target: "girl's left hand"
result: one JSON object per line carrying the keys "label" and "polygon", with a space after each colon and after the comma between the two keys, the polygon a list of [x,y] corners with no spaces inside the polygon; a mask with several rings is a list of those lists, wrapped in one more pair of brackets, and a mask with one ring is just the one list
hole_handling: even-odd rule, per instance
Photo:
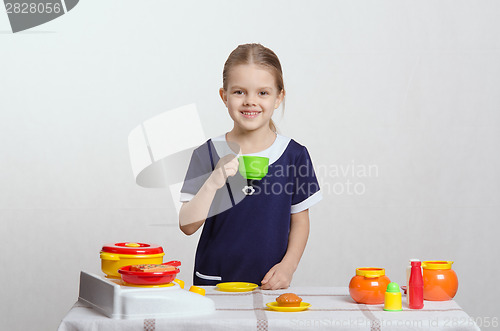
{"label": "girl's left hand", "polygon": [[295,271],[293,267],[285,262],[280,262],[272,267],[268,272],[263,279],[261,288],[265,290],[271,290],[284,289],[288,288],[291,282],[294,271]]}

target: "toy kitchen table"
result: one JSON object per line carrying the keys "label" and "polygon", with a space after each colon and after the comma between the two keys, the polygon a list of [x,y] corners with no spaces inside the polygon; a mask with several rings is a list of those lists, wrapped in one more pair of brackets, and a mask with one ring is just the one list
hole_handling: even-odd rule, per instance
{"label": "toy kitchen table", "polygon": [[[222,292],[213,287],[206,287],[206,297],[212,299],[215,304],[215,313],[189,317],[113,319],[102,314],[80,299],[62,320],[58,331],[81,330],[198,330],[316,330],[480,330],[471,318],[454,300],[439,302],[426,301],[422,310],[410,310],[403,303],[403,311],[395,312],[383,311],[383,305],[369,305],[357,304],[350,298],[347,287],[293,287],[286,290],[270,291],[258,288],[250,292]],[[303,301],[312,304],[308,310],[296,312],[282,312],[269,310],[265,303],[274,302],[278,295],[291,291],[302,297]]]}

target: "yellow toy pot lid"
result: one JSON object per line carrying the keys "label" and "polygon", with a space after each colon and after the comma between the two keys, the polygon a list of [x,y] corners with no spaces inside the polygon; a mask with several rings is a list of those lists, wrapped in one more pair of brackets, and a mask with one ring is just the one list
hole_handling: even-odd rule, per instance
{"label": "yellow toy pot lid", "polygon": [[451,261],[423,261],[422,263],[422,267],[423,269],[438,270],[444,270],[451,269],[452,265],[455,262]]}
{"label": "yellow toy pot lid", "polygon": [[357,268],[356,271],[356,275],[358,276],[362,276],[368,278],[375,278],[380,277],[385,275],[385,269],[383,268]]}

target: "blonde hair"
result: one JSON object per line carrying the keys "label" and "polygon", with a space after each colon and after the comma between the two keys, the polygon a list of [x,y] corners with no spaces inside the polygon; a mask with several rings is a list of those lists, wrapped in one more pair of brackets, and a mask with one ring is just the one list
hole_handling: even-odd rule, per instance
{"label": "blonde hair", "polygon": [[[285,93],[282,70],[280,62],[276,54],[271,50],[258,43],[241,44],[230,53],[230,54],[224,65],[223,74],[223,89],[227,91],[228,78],[230,70],[236,65],[247,64],[255,64],[263,67],[269,70],[273,74],[279,94],[281,92]],[[269,125],[272,132],[277,132],[277,127],[271,118]],[[284,99],[283,101],[283,111],[284,109]]]}

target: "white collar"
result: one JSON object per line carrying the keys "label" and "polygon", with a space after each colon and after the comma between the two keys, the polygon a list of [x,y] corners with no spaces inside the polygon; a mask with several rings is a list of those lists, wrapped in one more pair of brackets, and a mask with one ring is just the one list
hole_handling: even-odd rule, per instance
{"label": "white collar", "polygon": [[[247,154],[243,154],[246,155],[257,156],[261,156],[269,158],[269,165],[275,162],[279,159],[286,149],[291,139],[276,133],[276,138],[272,145],[268,148],[262,151],[255,153]],[[230,154],[237,155],[229,146],[226,139],[226,134],[224,134],[211,139],[213,143],[217,153],[220,159],[226,155]]]}

